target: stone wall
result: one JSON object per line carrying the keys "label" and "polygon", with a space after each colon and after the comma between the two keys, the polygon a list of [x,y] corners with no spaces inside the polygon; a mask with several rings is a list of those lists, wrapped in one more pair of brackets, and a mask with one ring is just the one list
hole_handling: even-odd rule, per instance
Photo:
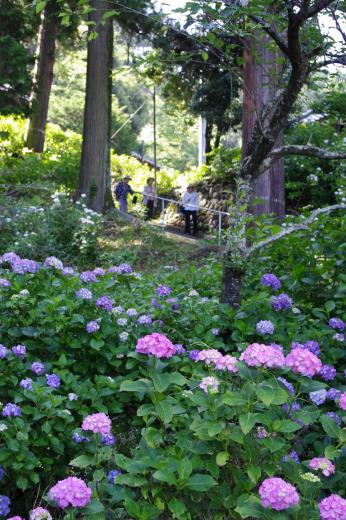
{"label": "stone wall", "polygon": [[[233,193],[229,184],[210,179],[206,179],[194,185],[200,197],[200,206],[224,212],[228,212],[229,204],[233,197]],[[217,214],[200,209],[198,213],[200,229],[206,232],[214,232],[218,227],[218,220],[219,218]],[[172,204],[168,208],[166,212],[166,223],[174,226],[181,227],[184,225],[184,217],[179,212],[178,207]],[[170,196],[167,198],[173,198],[181,201],[182,193],[176,190],[174,196]],[[227,217],[222,217],[222,227],[224,228],[228,227],[228,221]]]}

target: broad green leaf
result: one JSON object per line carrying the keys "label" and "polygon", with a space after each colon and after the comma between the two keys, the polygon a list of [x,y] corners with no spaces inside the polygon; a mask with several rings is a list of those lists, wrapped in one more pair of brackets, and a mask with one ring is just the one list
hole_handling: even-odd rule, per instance
{"label": "broad green leaf", "polygon": [[249,465],[247,468],[247,473],[251,481],[255,484],[257,484],[258,480],[260,479],[261,473],[261,468],[257,466],[253,465]]}
{"label": "broad green leaf", "polygon": [[175,485],[177,482],[176,478],[174,473],[170,472],[167,470],[158,470],[160,471],[156,471],[153,475],[154,479],[164,482],[166,482],[171,485]]}
{"label": "broad green leaf", "polygon": [[150,378],[152,379],[155,389],[156,390],[161,393],[165,391],[168,387],[170,383],[170,375],[171,374],[154,371],[156,372],[150,372]]}
{"label": "broad green leaf", "polygon": [[339,438],[340,435],[342,431],[339,426],[335,423],[333,419],[332,419],[326,415],[323,415],[320,417],[320,421],[324,430],[327,434],[328,435],[333,438]]}
{"label": "broad green leaf", "polygon": [[287,420],[277,421],[277,426],[275,429],[276,431],[284,433],[290,433],[298,430],[301,429],[301,426],[295,422],[288,419]]}
{"label": "broad green leaf", "polygon": [[124,502],[125,508],[129,515],[137,519],[141,518],[140,517],[140,508],[138,504],[133,500],[129,498],[126,498]]}
{"label": "broad green leaf", "polygon": [[185,504],[180,500],[174,498],[173,497],[168,504],[169,509],[173,515],[173,519],[174,518],[180,519],[186,510]]}
{"label": "broad green leaf", "polygon": [[157,414],[162,421],[166,424],[167,424],[172,420],[173,414],[173,408],[171,404],[166,400],[162,401],[161,401],[155,405],[155,409]]}
{"label": "broad green leaf", "polygon": [[119,12],[115,10],[109,10],[111,11],[106,11],[102,16],[102,21],[104,21],[110,18],[119,14]]}
{"label": "broad green leaf", "polygon": [[217,485],[217,483],[211,476],[202,474],[196,474],[191,476],[185,485],[185,487],[187,487],[192,490],[202,492],[207,491],[212,487],[216,485]]}
{"label": "broad green leaf", "polygon": [[146,393],[148,390],[148,384],[147,380],[138,380],[136,381],[123,381],[121,385],[120,386],[120,391],[133,392],[137,392]]}
{"label": "broad green leaf", "polygon": [[86,455],[81,455],[77,457],[70,462],[69,465],[80,468],[85,468],[90,466],[94,464],[94,459],[92,456]]}
{"label": "broad green leaf", "polygon": [[257,414],[253,413],[248,413],[241,415],[239,418],[239,423],[242,430],[245,435],[249,433],[252,429],[256,423],[257,419]]}
{"label": "broad green leaf", "polygon": [[151,448],[157,447],[158,445],[162,443],[163,439],[161,432],[155,428],[151,427],[148,428],[142,431],[142,434],[148,446]]}
{"label": "broad green leaf", "polygon": [[275,397],[275,392],[273,388],[268,386],[266,387],[262,387],[260,386],[256,388],[256,393],[258,397],[265,405],[268,409],[273,402]]}
{"label": "broad green leaf", "polygon": [[187,458],[184,459],[178,462],[177,466],[178,474],[180,479],[184,479],[188,478],[191,474],[193,469],[191,461]]}
{"label": "broad green leaf", "polygon": [[36,14],[40,13],[41,12],[45,9],[47,2],[47,0],[43,0],[36,3]]}
{"label": "broad green leaf", "polygon": [[117,484],[123,484],[132,487],[141,487],[147,484],[147,479],[143,477],[136,476],[131,474],[119,474],[121,475],[117,475],[117,479],[116,480]]}
{"label": "broad green leaf", "polygon": [[235,510],[241,517],[243,519],[252,517],[257,519],[262,517],[262,508],[260,503],[260,499],[252,495],[241,495],[237,501],[237,506]]}
{"label": "broad green leaf", "polygon": [[223,452],[219,452],[216,457],[216,461],[217,465],[221,467],[225,465],[226,465],[227,461],[228,463],[229,458],[230,458],[228,453],[224,451]]}
{"label": "broad green leaf", "polygon": [[230,406],[243,406],[247,402],[242,395],[236,392],[226,392],[223,397],[223,403]]}
{"label": "broad green leaf", "polygon": [[324,453],[325,457],[331,460],[333,460],[339,456],[341,452],[342,451],[333,446],[327,446],[325,449]]}

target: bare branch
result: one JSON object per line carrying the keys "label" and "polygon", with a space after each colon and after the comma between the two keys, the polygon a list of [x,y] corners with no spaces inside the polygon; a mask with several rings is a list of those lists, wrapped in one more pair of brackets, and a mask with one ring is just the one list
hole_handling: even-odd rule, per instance
{"label": "bare branch", "polygon": [[339,209],[346,209],[346,204],[338,204],[318,209],[312,212],[309,217],[304,220],[304,222],[297,224],[295,224],[281,231],[270,237],[255,244],[251,247],[247,249],[246,254],[247,258],[255,252],[260,249],[267,246],[273,242],[285,237],[294,232],[304,230],[308,230],[310,225],[318,216],[322,214],[326,214]]}
{"label": "bare branch", "polygon": [[306,145],[286,145],[279,148],[274,149],[269,153],[267,157],[263,162],[256,173],[256,177],[257,177],[270,168],[273,163],[281,157],[288,155],[299,155],[304,156],[317,157],[321,159],[330,160],[339,160],[346,159],[346,152],[333,152],[317,147]]}
{"label": "bare branch", "polygon": [[287,56],[288,56],[288,48],[287,43],[283,37],[277,32],[273,26],[268,23],[262,18],[258,16],[254,15],[250,15],[250,18],[255,22],[261,26],[268,35],[272,38],[283,53]]}
{"label": "bare branch", "polygon": [[319,0],[312,6],[308,9],[306,19],[310,18],[318,14],[319,13],[335,1],[336,0]]}

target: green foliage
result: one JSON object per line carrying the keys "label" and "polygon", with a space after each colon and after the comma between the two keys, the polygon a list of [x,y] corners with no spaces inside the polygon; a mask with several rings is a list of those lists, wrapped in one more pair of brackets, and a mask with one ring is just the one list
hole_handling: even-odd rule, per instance
{"label": "green foliage", "polygon": [[223,146],[219,147],[221,148],[216,149],[212,152],[209,155],[207,170],[207,174],[211,176],[214,179],[220,179],[221,181],[225,180],[229,182],[233,179],[234,183],[237,175],[237,171],[239,171],[241,156],[241,148],[230,148]]}

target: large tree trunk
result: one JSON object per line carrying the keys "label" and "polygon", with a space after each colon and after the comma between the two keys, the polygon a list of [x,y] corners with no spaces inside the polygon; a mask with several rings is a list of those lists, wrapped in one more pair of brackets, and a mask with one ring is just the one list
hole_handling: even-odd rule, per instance
{"label": "large tree trunk", "polygon": [[[243,105],[243,141],[242,156],[246,157],[248,150],[248,144],[256,121],[263,108],[274,98],[281,67],[278,63],[278,53],[274,53],[268,46],[269,40],[268,36],[261,37],[260,32],[255,38],[247,40],[244,50],[244,82]],[[254,204],[252,210],[255,216],[262,214],[274,214],[281,219],[285,214],[284,164],[282,158],[276,161],[270,168],[256,179],[253,189],[253,197],[261,200],[261,204]],[[282,145],[283,136],[282,131],[274,147]]]}
{"label": "large tree trunk", "polygon": [[[101,23],[102,16],[109,8],[108,0],[90,0],[92,10],[88,19],[96,23],[97,37],[88,42],[87,74],[86,95],[84,117],[82,153],[78,186],[77,191],[77,196],[83,193],[87,194],[90,206],[96,211],[101,212],[104,207],[105,188],[107,173],[109,166],[110,143],[109,136],[110,125],[111,103],[110,88],[111,84],[110,77],[112,73],[112,49],[113,41],[112,20],[108,19]],[[95,30],[94,26],[89,30]]]}
{"label": "large tree trunk", "polygon": [[42,24],[40,30],[38,46],[39,52],[36,68],[32,97],[32,114],[30,118],[28,130],[26,138],[26,146],[36,152],[43,152],[50,94],[53,80],[53,70],[55,58],[56,40],[59,27],[55,2],[48,2],[44,12]]}

